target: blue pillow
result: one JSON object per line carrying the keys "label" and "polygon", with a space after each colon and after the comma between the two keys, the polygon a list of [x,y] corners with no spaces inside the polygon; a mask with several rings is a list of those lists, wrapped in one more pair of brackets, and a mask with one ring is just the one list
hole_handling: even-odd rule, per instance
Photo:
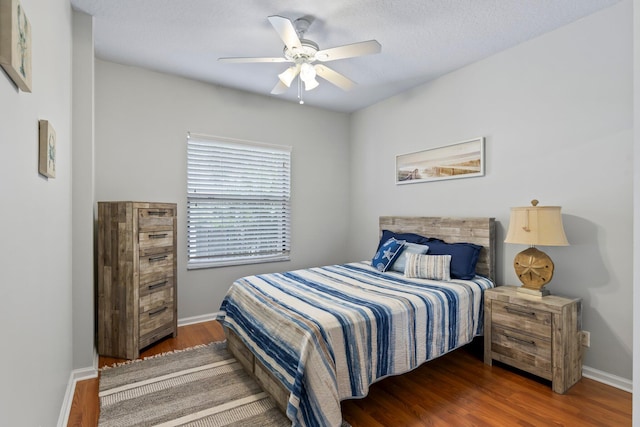
{"label": "blue pillow", "polygon": [[410,253],[423,255],[428,253],[429,248],[427,245],[423,245],[414,243],[406,242],[405,245],[405,249],[401,253],[394,263],[392,264],[390,269],[397,272],[404,273],[408,254]]}
{"label": "blue pillow", "polygon": [[477,245],[470,243],[447,243],[438,239],[430,239],[428,255],[451,255],[450,273],[453,279],[461,279],[466,280],[473,279],[476,273],[475,269],[482,246]]}
{"label": "blue pillow", "polygon": [[389,268],[398,257],[404,249],[404,241],[397,240],[394,238],[390,238],[378,249],[372,260],[372,266],[382,272],[387,271]]}
{"label": "blue pillow", "polygon": [[426,237],[413,233],[397,233],[387,230],[383,230],[382,236],[379,242],[378,249],[382,246],[383,243],[387,242],[389,238],[394,238],[398,240],[402,240],[409,243],[426,244],[430,239]]}

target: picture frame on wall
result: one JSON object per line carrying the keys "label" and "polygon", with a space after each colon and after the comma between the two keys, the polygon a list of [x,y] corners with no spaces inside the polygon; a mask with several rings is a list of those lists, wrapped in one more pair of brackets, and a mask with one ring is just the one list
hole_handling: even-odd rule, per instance
{"label": "picture frame on wall", "polygon": [[405,184],[484,176],[485,172],[484,147],[484,136],[449,145],[396,156],[396,184]]}
{"label": "picture frame on wall", "polygon": [[32,64],[31,25],[19,0],[0,0],[0,64],[19,89],[25,92],[32,92]]}
{"label": "picture frame on wall", "polygon": [[56,172],[56,132],[48,120],[39,120],[39,173],[49,178],[55,178]]}

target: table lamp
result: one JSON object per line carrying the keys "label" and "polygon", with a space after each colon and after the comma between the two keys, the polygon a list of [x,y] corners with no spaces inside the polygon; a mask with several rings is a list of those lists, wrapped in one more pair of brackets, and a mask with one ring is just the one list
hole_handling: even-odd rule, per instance
{"label": "table lamp", "polygon": [[544,289],[553,276],[554,264],[548,255],[536,248],[536,246],[569,246],[563,227],[560,206],[538,206],[538,200],[531,200],[532,206],[511,208],[510,221],[505,243],[522,244],[531,246],[518,254],[514,257],[514,266],[516,274],[523,285],[517,289],[519,292],[542,297],[549,294],[548,290]]}

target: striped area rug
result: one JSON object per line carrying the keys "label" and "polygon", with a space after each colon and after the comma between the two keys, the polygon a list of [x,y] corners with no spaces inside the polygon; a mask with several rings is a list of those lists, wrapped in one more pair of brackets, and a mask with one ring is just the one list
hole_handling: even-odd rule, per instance
{"label": "striped area rug", "polygon": [[240,364],[226,349],[226,343],[212,343],[197,348],[176,352],[101,370],[99,386],[100,412],[99,427],[148,426],[182,426],[215,427],[230,426],[254,427],[291,426],[291,421],[279,411],[274,402],[242,368]]}

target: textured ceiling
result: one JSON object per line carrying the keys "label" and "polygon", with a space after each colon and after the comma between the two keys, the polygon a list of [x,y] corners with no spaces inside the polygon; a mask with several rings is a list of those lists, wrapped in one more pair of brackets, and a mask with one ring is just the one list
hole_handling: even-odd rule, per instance
{"label": "textured ceiling", "polygon": [[279,75],[289,64],[283,63],[230,64],[218,62],[217,58],[240,56],[277,57],[282,55],[283,43],[267,19],[271,15],[280,15],[292,19],[310,15],[315,19],[304,37],[317,43],[321,49],[373,39],[382,43],[382,53],[324,63],[356,82],[356,88],[345,92],[321,79],[319,88],[303,94],[305,104],[342,112],[355,111],[449,72],[615,4],[620,0],[299,0],[259,0],[247,1],[201,0],[70,0],[74,8],[94,16],[95,51],[98,58],[178,75],[206,82],[298,102],[295,84],[283,95],[269,95]]}

